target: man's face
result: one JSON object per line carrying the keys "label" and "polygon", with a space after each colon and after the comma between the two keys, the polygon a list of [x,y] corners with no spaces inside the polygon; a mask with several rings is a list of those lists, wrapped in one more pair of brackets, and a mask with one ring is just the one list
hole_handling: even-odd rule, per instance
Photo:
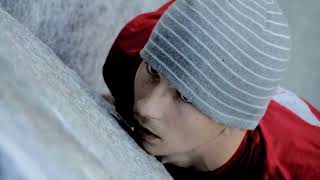
{"label": "man's face", "polygon": [[[143,128],[138,128],[143,140],[143,148],[152,155],[159,156],[164,156],[190,152],[212,139],[220,129],[214,122],[202,113],[193,107],[191,103],[184,97],[166,80],[160,75],[149,65],[144,62],[142,62],[139,67],[135,78],[134,87],[135,94],[134,101],[134,114],[135,118]],[[149,130],[149,131],[143,129],[145,128]]]}

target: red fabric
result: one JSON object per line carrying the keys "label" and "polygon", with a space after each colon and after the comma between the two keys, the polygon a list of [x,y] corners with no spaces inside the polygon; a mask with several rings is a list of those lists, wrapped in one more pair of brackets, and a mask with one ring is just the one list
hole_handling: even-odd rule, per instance
{"label": "red fabric", "polygon": [[286,108],[275,102],[271,102],[268,110],[258,128],[261,130],[261,134],[264,140],[264,144],[266,152],[265,162],[266,172],[263,179],[320,179],[320,128],[312,125],[308,123]]}
{"label": "red fabric", "polygon": [[[210,172],[198,172],[190,168],[179,168],[169,164],[165,165],[169,173],[176,179],[264,179],[268,180],[273,179],[301,179],[310,180],[320,179],[320,128],[311,125],[286,108],[272,100],[265,114],[262,119],[260,124],[255,130],[247,132],[243,141],[234,155],[226,164],[214,171]],[[133,84],[136,71],[141,61],[139,51],[143,48],[149,37],[152,30],[163,13],[174,1],[170,1],[158,10],[154,12],[143,14],[135,18],[126,25],[120,33],[110,51],[103,69],[103,74],[106,82],[113,96],[115,97],[117,110],[125,119],[130,119],[132,114],[133,100]],[[320,121],[320,113],[312,105],[307,103],[311,110]]]}

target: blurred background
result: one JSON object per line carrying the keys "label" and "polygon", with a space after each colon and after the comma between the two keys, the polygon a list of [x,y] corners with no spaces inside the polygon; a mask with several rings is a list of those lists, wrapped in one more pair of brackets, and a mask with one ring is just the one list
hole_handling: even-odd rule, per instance
{"label": "blurred background", "polygon": [[[123,26],[133,17],[143,12],[154,10],[163,4],[167,0],[141,0],[137,1],[119,0],[115,1],[107,0],[34,0],[30,1],[22,0],[0,0],[0,6],[16,18],[26,26],[38,37],[55,51],[55,52],[68,66],[74,70],[98,93],[108,93],[108,89],[104,83],[102,75],[102,66],[112,43]],[[293,50],[288,72],[282,82],[283,86],[303,97],[320,109],[320,74],[319,67],[320,69],[320,24],[318,23],[320,18],[320,1],[310,0],[298,1],[300,0],[279,0],[280,6],[284,11],[288,18],[292,33],[293,41]]]}
{"label": "blurred background", "polygon": [[283,9],[288,18],[291,29],[293,41],[292,49],[292,57],[289,65],[289,69],[282,83],[287,88],[293,91],[306,99],[319,109],[320,109],[320,36],[320,26],[319,22],[320,18],[320,13],[319,9],[320,5],[320,1],[310,0],[298,1],[300,0],[279,0],[280,7]]}

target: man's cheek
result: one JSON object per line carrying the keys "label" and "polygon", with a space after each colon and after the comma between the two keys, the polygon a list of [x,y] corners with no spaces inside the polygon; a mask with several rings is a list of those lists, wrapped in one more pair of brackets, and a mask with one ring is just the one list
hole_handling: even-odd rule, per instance
{"label": "man's cheek", "polygon": [[135,88],[134,97],[135,101],[136,101],[143,98],[146,93],[146,91],[142,86],[142,85],[137,84],[137,86]]}

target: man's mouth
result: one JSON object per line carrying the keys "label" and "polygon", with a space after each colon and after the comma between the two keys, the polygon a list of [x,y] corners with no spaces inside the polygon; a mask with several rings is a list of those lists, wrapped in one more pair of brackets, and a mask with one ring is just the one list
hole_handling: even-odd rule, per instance
{"label": "man's mouth", "polygon": [[150,143],[155,142],[161,140],[161,138],[157,135],[152,132],[146,128],[142,126],[139,124],[136,125],[138,126],[134,129],[138,131],[137,132],[142,138],[144,140],[148,142],[152,142]]}

